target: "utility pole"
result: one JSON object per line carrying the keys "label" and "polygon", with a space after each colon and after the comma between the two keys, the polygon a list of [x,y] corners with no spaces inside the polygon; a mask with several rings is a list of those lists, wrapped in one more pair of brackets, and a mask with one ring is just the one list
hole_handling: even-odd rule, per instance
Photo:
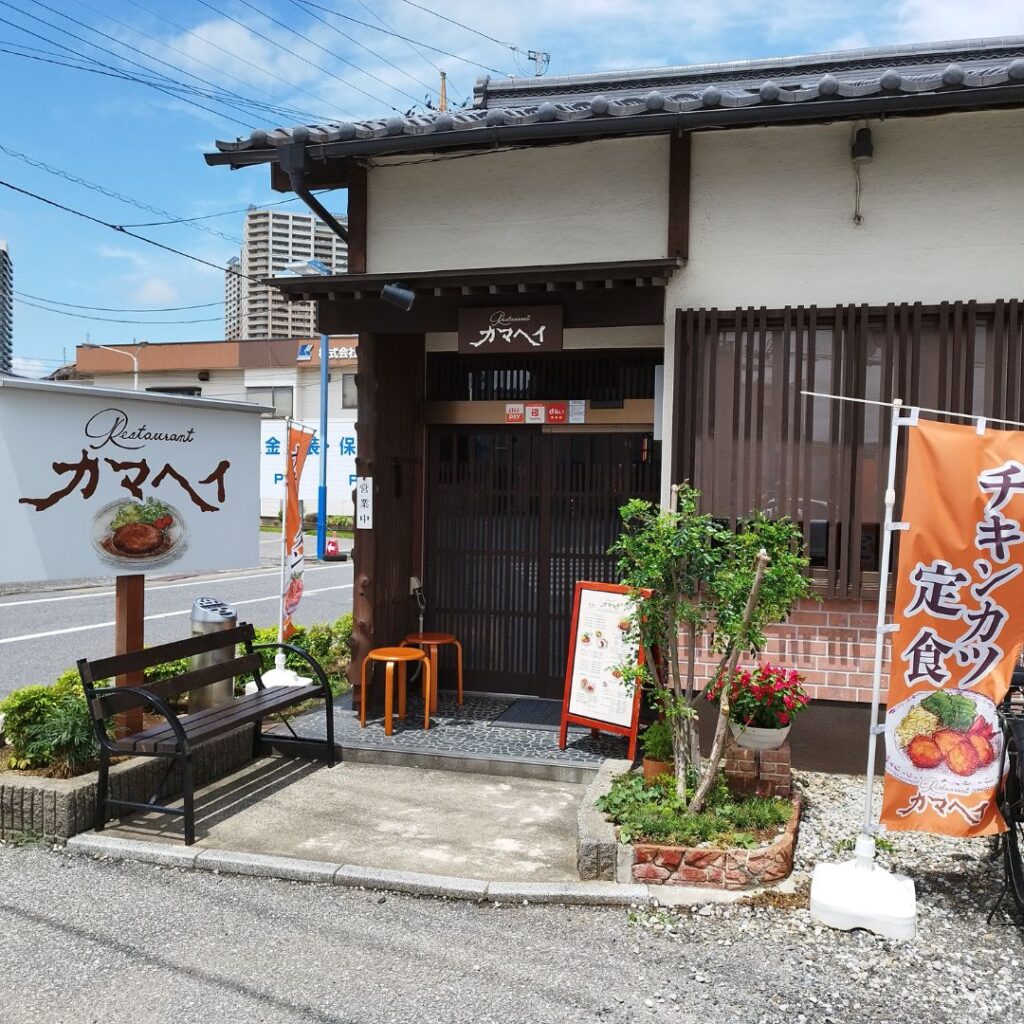
{"label": "utility pole", "polygon": [[440,75],[439,106],[439,111],[444,113],[447,109],[446,86],[446,72],[441,70]]}

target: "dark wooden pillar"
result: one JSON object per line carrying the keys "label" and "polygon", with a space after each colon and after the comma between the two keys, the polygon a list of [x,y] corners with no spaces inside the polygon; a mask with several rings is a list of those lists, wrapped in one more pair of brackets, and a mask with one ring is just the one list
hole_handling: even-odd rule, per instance
{"label": "dark wooden pillar", "polygon": [[[142,650],[144,646],[144,590],[145,578],[143,574],[117,575],[115,586],[115,654],[119,655]],[[143,730],[143,709],[139,707],[115,716],[115,730],[118,737],[128,736]],[[140,671],[116,677],[115,686],[142,686],[144,681],[144,672]]]}
{"label": "dark wooden pillar", "polygon": [[[354,569],[353,610],[353,658],[348,671],[357,703],[359,675],[365,655],[371,648],[398,645],[406,634],[417,629],[417,607],[410,593],[410,576],[422,576],[424,404],[424,336],[420,334],[360,334],[358,349],[357,474],[373,479],[373,530],[355,530],[353,555]],[[380,687],[372,689],[374,707],[380,696]]]}

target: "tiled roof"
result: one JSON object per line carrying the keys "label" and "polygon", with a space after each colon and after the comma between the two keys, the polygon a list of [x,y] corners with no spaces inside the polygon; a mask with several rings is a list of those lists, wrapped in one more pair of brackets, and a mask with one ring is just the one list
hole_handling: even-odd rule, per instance
{"label": "tiled roof", "polygon": [[629,118],[629,131],[665,131],[667,118],[680,127],[793,121],[798,106],[800,118],[851,116],[884,110],[938,109],[1024,102],[1024,36],[922,45],[865,49],[787,58],[544,78],[480,79],[475,86],[473,108],[460,111],[388,116],[364,121],[317,124],[254,132],[249,138],[216,142],[219,153],[207,156],[210,163],[256,163],[272,161],[277,147],[295,142],[328,147],[326,155],[339,157],[498,141],[511,129],[536,129],[514,132],[515,140],[558,134],[557,125],[584,121],[573,134],[594,135],[616,131],[615,120]]}

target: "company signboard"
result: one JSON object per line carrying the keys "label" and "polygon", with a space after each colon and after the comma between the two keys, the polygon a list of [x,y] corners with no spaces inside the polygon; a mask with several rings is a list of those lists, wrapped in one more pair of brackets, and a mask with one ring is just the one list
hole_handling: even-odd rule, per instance
{"label": "company signboard", "polygon": [[560,351],[563,347],[563,311],[561,306],[499,307],[464,308],[459,311],[458,348],[460,352],[485,354]]}
{"label": "company signboard", "polygon": [[0,581],[7,582],[235,568],[259,565],[259,536],[255,512],[259,490],[257,450],[259,406],[35,382],[0,380],[0,566]]}
{"label": "company signboard", "polygon": [[[355,461],[357,449],[355,422],[347,420],[330,420],[328,425],[327,484],[330,514],[353,514],[352,493],[356,479]],[[281,501],[285,466],[284,455],[287,426],[285,420],[262,420],[260,428],[260,458],[259,467],[260,499]],[[317,502],[322,448],[318,431],[315,431],[300,480],[299,499],[305,502]]]}

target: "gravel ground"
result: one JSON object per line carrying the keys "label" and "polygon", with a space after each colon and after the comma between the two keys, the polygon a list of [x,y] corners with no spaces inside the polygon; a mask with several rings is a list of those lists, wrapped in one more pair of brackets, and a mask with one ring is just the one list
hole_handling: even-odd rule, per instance
{"label": "gravel ground", "polygon": [[[701,908],[677,914],[581,908],[477,905],[77,859],[44,847],[0,847],[0,1014],[3,1024],[114,1022],[275,1022],[324,1024],[394,1022],[541,1024],[584,1021],[671,1021],[686,1024],[779,1024],[793,1022],[962,1024],[966,1021],[1020,1021],[1024,1015],[1024,934],[1005,918],[986,927],[985,916],[998,890],[998,873],[985,862],[988,846],[900,834],[890,860],[917,878],[920,907],[918,940],[904,944],[817,928],[809,919],[805,898]],[[800,867],[835,853],[835,843],[852,834],[858,803],[857,780],[802,776],[809,802],[799,850]]]}

